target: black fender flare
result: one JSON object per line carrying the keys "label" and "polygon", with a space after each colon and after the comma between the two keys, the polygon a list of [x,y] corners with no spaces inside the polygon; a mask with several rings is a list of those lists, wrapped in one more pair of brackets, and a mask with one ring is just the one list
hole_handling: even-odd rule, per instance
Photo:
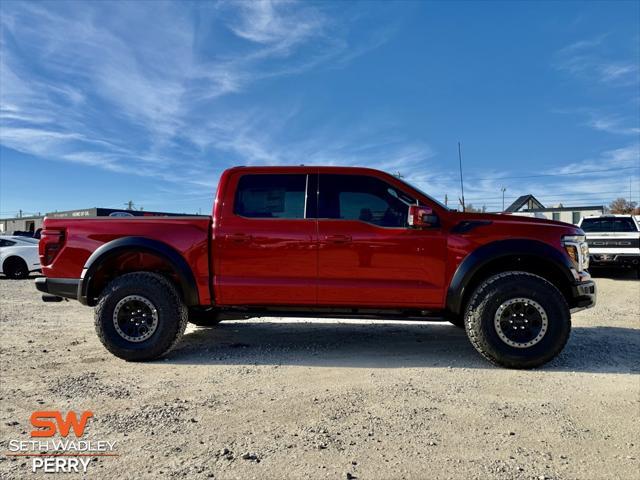
{"label": "black fender flare", "polygon": [[573,266],[569,257],[550,245],[537,240],[527,239],[509,239],[496,241],[483,245],[466,256],[457,268],[452,278],[447,291],[446,307],[447,311],[457,314],[461,313],[467,288],[478,271],[491,262],[500,258],[514,256],[540,257],[555,264],[566,279],[568,284],[574,284],[575,280],[572,270]]}
{"label": "black fender flare", "polygon": [[197,286],[192,270],[182,255],[172,247],[160,241],[147,238],[130,236],[131,237],[122,237],[103,244],[94,251],[87,260],[84,265],[78,289],[78,300],[85,305],[91,305],[92,300],[89,296],[90,287],[94,276],[100,266],[107,260],[126,251],[134,251],[153,254],[162,257],[171,264],[178,278],[186,306],[199,305],[199,298]]}

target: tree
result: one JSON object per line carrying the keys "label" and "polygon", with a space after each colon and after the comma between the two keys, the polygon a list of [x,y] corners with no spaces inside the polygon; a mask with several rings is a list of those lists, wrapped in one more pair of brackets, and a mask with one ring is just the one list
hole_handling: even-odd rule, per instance
{"label": "tree", "polygon": [[465,205],[465,212],[477,213],[481,213],[486,211],[486,207],[478,208],[474,207],[471,203],[469,203]]}
{"label": "tree", "polygon": [[609,209],[612,214],[629,214],[634,213],[634,210],[636,210],[637,202],[629,201],[622,197],[619,197],[610,203]]}

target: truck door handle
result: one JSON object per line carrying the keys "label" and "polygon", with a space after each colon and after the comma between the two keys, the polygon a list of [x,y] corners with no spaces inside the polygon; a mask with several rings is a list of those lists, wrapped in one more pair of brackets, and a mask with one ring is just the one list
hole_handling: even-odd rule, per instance
{"label": "truck door handle", "polygon": [[347,235],[330,235],[325,237],[325,240],[329,243],[338,244],[342,244],[351,243],[352,241],[352,237]]}
{"label": "truck door handle", "polygon": [[253,236],[241,233],[236,233],[238,234],[227,234],[225,237],[226,240],[236,243],[247,243],[251,241]]}

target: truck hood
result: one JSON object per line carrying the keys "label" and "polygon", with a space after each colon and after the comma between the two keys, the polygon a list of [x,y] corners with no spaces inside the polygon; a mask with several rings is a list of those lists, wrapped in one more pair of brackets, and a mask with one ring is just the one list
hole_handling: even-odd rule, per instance
{"label": "truck hood", "polygon": [[536,226],[541,228],[556,229],[563,234],[573,235],[584,234],[580,228],[572,224],[540,218],[528,217],[518,215],[504,214],[471,213],[467,212],[452,212],[451,218],[455,225],[465,222],[491,222],[492,225],[507,227],[510,225],[514,227],[523,226]]}

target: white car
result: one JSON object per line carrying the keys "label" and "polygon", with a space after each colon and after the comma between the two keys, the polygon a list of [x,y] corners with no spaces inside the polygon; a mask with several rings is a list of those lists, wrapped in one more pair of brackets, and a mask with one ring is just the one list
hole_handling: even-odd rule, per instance
{"label": "white car", "polygon": [[41,269],[38,250],[38,239],[28,237],[16,236],[0,236],[0,264],[1,272],[8,277],[14,279],[22,279],[27,277],[30,272],[37,271]]}

